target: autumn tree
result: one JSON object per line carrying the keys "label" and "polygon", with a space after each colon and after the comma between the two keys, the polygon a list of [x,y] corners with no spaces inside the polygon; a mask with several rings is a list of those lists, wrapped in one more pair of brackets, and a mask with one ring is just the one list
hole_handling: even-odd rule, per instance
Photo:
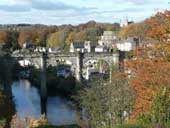
{"label": "autumn tree", "polygon": [[77,41],[81,42],[86,40],[87,39],[87,35],[86,31],[81,31],[77,33],[76,34],[74,40]]}
{"label": "autumn tree", "polygon": [[161,88],[165,88],[163,87],[169,88],[170,82],[169,77],[170,73],[168,72],[170,69],[170,52],[169,54],[170,46],[168,40],[168,39],[164,37],[167,36],[169,32],[166,30],[170,28],[169,26],[163,27],[157,27],[166,25],[166,23],[170,21],[169,14],[168,16],[169,12],[166,11],[162,13],[158,13],[155,17],[150,17],[152,18],[146,20],[153,27],[147,31],[148,38],[156,40],[154,41],[142,46],[142,47],[137,49],[134,53],[135,57],[131,60],[127,61],[126,65],[129,69],[131,78],[129,82],[130,82],[131,87],[132,86],[136,93],[136,101],[134,106],[134,110],[131,117],[131,121],[134,122],[138,116],[142,115],[140,114],[145,114],[149,112],[153,103],[153,101]]}
{"label": "autumn tree", "polygon": [[145,22],[140,22],[142,23],[135,23],[131,24],[124,28],[119,32],[119,37],[123,39],[127,38],[128,37],[137,37],[141,39],[141,40],[145,40],[146,39],[148,30],[151,28],[150,25]]}
{"label": "autumn tree", "polygon": [[168,10],[167,10],[163,12],[159,12],[154,16],[149,19],[146,20],[146,22],[152,26],[152,29],[147,33],[148,37],[152,38],[156,40],[166,42],[164,41],[169,41],[168,39],[170,38],[170,34],[169,36],[170,30],[170,11]]}
{"label": "autumn tree", "polygon": [[33,40],[34,40],[36,36],[35,37],[35,33],[32,33],[31,30],[22,29],[21,31],[20,29],[18,40],[19,45],[22,47],[23,43],[29,42],[33,42]]}
{"label": "autumn tree", "polygon": [[7,31],[2,31],[1,29],[0,34],[0,43],[7,43],[8,41],[8,35]]}

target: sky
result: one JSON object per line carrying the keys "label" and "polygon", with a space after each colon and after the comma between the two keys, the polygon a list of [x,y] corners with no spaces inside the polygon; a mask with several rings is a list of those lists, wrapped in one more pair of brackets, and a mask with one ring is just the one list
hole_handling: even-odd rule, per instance
{"label": "sky", "polygon": [[78,24],[87,22],[91,20],[94,20],[98,22],[105,22],[109,23],[120,22],[121,20],[125,20],[127,18],[136,22],[142,21],[143,20],[153,15],[158,11],[162,11],[170,8],[170,5],[168,0],[0,0],[0,24],[15,24],[20,23],[41,24],[54,25],[69,24],[76,25]]}

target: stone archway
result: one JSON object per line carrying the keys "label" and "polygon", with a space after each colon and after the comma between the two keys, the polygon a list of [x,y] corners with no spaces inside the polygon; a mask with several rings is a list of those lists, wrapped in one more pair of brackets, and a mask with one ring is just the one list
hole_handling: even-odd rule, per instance
{"label": "stone archway", "polygon": [[100,73],[109,74],[110,68],[110,64],[106,61],[102,59],[99,59],[96,65],[98,66],[96,67],[97,69]]}
{"label": "stone archway", "polygon": [[95,73],[95,72],[100,74],[104,74],[106,75],[110,73],[110,65],[106,60],[102,59],[86,59],[88,60],[84,61],[83,68],[83,73],[82,71],[83,77],[87,80],[89,80],[89,76],[93,73]]}

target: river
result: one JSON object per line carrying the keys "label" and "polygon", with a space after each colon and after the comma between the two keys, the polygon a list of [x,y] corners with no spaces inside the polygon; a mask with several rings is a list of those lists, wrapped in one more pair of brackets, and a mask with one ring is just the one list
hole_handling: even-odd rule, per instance
{"label": "river", "polygon": [[[16,113],[19,118],[33,117],[36,118],[40,117],[41,113],[40,102],[40,96],[38,90],[38,89],[33,86],[31,86],[31,84],[29,81],[25,80],[20,80],[12,83],[12,92],[14,97],[14,101],[16,106]],[[73,106],[72,102],[58,96],[54,96],[56,97],[48,97],[47,106],[47,116],[48,120],[51,125],[63,125],[76,124],[77,114],[76,115],[76,110]]]}

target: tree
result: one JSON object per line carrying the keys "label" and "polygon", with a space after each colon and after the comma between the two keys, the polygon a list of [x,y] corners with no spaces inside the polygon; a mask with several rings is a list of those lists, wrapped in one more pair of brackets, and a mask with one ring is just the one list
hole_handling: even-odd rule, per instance
{"label": "tree", "polygon": [[144,126],[148,125],[150,126],[154,126],[165,127],[166,125],[169,126],[170,120],[170,89],[165,87],[166,88],[161,89],[155,97],[152,104],[150,111],[146,114],[144,114],[140,115],[138,119],[138,123]]}
{"label": "tree", "polygon": [[13,50],[20,48],[19,47],[18,43],[18,39],[19,33],[16,31],[10,31],[8,32],[9,36],[8,42],[10,43]]}
{"label": "tree", "polygon": [[76,32],[70,32],[66,40],[67,45],[71,45],[69,44],[74,41],[75,36]]}
{"label": "tree", "polygon": [[77,33],[76,34],[74,40],[77,41],[81,42],[87,40],[87,35],[86,31],[81,31]]}
{"label": "tree", "polygon": [[8,41],[8,35],[7,31],[2,31],[1,29],[0,34],[0,43],[7,43]]}
{"label": "tree", "polygon": [[[136,94],[136,99],[134,107],[134,110],[131,117],[131,122],[135,122],[138,116],[142,114],[147,114],[150,110],[156,95],[157,95],[160,89],[160,88],[169,87],[170,83],[169,77],[170,73],[166,71],[170,71],[170,52],[169,54],[170,46],[168,40],[163,38],[167,35],[167,31],[165,31],[159,27],[157,26],[164,26],[165,21],[167,22],[165,23],[170,22],[169,14],[168,16],[166,11],[163,13],[159,13],[155,16],[148,19],[147,20],[151,27],[145,34],[149,36],[147,38],[153,39],[154,41],[148,43],[139,48],[134,52],[134,56],[133,60],[129,60],[126,64],[127,68],[130,72],[130,74],[131,78],[129,82],[133,89],[135,90]],[[165,29],[170,29],[170,26],[166,26],[167,28]],[[151,34],[150,36],[151,32],[152,30],[152,36]]]}
{"label": "tree", "polygon": [[142,40],[146,40],[147,34],[147,33],[151,27],[150,26],[150,25],[145,22],[140,22],[142,23],[135,23],[131,24],[124,28],[119,32],[119,37],[124,38],[122,39],[129,37],[137,37],[141,39]]}
{"label": "tree", "polygon": [[[18,40],[18,42],[20,46],[21,48],[24,42],[25,43],[29,41],[33,42],[32,34],[30,30],[28,30],[22,29],[21,31],[20,29]],[[34,32],[34,34],[35,34],[35,33]]]}
{"label": "tree", "polygon": [[96,80],[96,81],[92,83],[90,88],[85,88],[85,90],[80,92],[80,101],[81,107],[85,110],[87,119],[90,126],[94,128],[111,128],[117,124],[122,124],[128,116],[130,113],[132,109],[133,99],[133,95],[132,91],[129,87],[126,80],[125,79],[116,77],[113,81],[114,82],[110,83],[106,81],[100,80]]}
{"label": "tree", "polygon": [[167,10],[163,12],[159,12],[154,16],[146,20],[147,23],[151,25],[150,26],[153,28],[148,31],[147,36],[156,40],[160,41],[164,41],[164,42],[168,41],[168,40],[170,37],[169,32],[170,34],[170,11],[168,10]]}
{"label": "tree", "polygon": [[[2,125],[9,127],[10,126],[8,126],[10,121],[11,121],[12,117],[12,116],[15,112],[14,104],[10,98],[6,95],[5,94],[1,89],[0,92],[0,128],[1,126]],[[4,120],[3,123],[3,124],[1,124],[2,120]]]}
{"label": "tree", "polygon": [[97,28],[89,28],[89,30],[88,28],[86,32],[87,34],[87,40],[92,41],[93,41],[97,42],[98,40],[98,38],[101,34],[99,29]]}
{"label": "tree", "polygon": [[59,47],[63,47],[66,39],[65,32],[64,31],[60,31],[58,32],[53,33],[49,36],[47,44],[47,47],[57,47],[58,46]]}

